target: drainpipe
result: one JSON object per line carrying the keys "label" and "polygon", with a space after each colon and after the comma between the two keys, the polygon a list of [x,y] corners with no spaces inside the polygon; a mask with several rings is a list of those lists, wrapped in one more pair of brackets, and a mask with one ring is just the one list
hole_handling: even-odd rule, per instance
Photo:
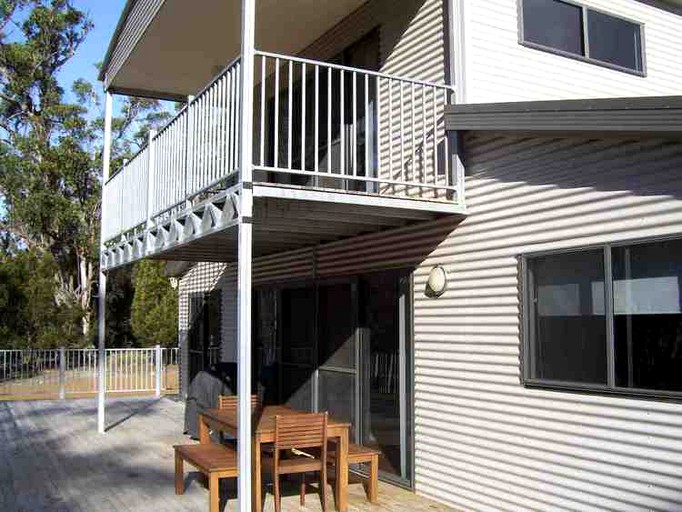
{"label": "drainpipe", "polygon": [[[465,68],[466,64],[465,51],[465,35],[464,0],[447,0],[448,44],[448,81],[455,89],[450,99],[450,104],[459,104],[466,103],[466,91]],[[465,168],[462,158],[462,146],[461,133],[452,131],[446,134],[450,151],[449,159],[453,163],[452,178],[457,185],[456,200],[459,205],[465,205],[465,191],[464,187],[465,175]]]}

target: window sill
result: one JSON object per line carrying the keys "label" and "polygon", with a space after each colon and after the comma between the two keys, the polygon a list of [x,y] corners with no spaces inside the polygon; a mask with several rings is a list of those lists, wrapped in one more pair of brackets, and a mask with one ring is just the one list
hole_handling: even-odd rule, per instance
{"label": "window sill", "polygon": [[549,391],[568,392],[573,393],[604,396],[655,401],[661,401],[677,403],[682,403],[682,391],[663,391],[633,388],[612,388],[607,386],[603,386],[573,382],[561,382],[531,379],[522,379],[522,384],[525,388],[534,389],[541,389]]}

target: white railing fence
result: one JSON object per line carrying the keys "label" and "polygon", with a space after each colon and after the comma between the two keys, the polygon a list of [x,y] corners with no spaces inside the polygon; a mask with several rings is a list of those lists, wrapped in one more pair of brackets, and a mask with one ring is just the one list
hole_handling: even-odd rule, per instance
{"label": "white railing fence", "polygon": [[457,189],[443,117],[444,108],[449,99],[451,87],[338,65],[261,51],[257,51],[255,65],[257,85],[255,105],[254,167],[262,172],[259,180],[353,191],[434,199],[452,199]]}
{"label": "white railing fence", "polygon": [[197,96],[189,99],[184,108],[164,127],[157,133],[152,132],[148,144],[110,178],[105,185],[103,215],[104,240],[108,241],[120,234],[142,225],[156,216],[179,206],[188,200],[231,178],[236,174],[240,141],[238,123],[241,102],[239,88],[241,62],[238,58],[226,68]]}
{"label": "white railing fence", "polygon": [[[0,350],[0,399],[27,398],[60,398],[95,395],[98,389],[98,358],[96,349],[63,349],[50,349]],[[137,349],[106,349],[106,391],[113,393],[146,393],[159,395],[178,391],[178,348],[153,347]]]}

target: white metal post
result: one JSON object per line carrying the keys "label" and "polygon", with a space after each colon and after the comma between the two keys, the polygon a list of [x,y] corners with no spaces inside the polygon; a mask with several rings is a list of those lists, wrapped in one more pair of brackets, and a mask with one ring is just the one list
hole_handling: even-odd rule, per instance
{"label": "white metal post", "polygon": [[66,353],[64,347],[59,348],[59,399],[65,399],[65,386],[66,364]]}
{"label": "white metal post", "polygon": [[158,343],[155,347],[155,361],[156,371],[155,375],[156,379],[155,386],[155,396],[160,399],[161,396],[161,386],[162,378],[161,380],[162,370],[162,351],[161,347]]}
{"label": "white metal post", "polygon": [[251,429],[251,287],[252,244],[253,240],[252,219],[253,202],[252,193],[253,111],[254,68],[255,52],[255,0],[242,0],[242,11],[241,78],[240,89],[242,106],[239,130],[241,141],[239,152],[239,167],[241,178],[240,214],[238,240],[238,380],[238,419],[239,423],[238,436],[239,469],[238,488],[239,512],[248,512],[252,509],[251,488],[252,474]]}
{"label": "white metal post", "polygon": [[148,149],[149,147],[148,155],[149,159],[148,164],[147,187],[146,223],[147,227],[151,227],[151,220],[153,201],[153,194],[155,179],[155,157],[156,159],[155,151],[154,138],[156,135],[156,130],[150,129],[148,136]]}
{"label": "white metal post", "polygon": [[190,152],[192,148],[193,142],[191,139],[194,135],[193,109],[192,106],[194,99],[194,95],[188,95],[186,106],[186,115],[187,117],[185,127],[184,146],[185,152],[183,180],[185,203],[186,208],[191,208],[191,202],[189,199],[189,177],[192,170],[192,155]]}
{"label": "white metal post", "polygon": [[[104,433],[105,431],[105,322],[106,290],[106,276],[102,269],[101,256],[100,259],[99,285],[98,298],[98,433]],[[103,169],[102,204],[101,206],[102,218],[106,215],[105,210],[106,205],[104,201],[105,193],[105,187],[110,174],[111,140],[111,132],[113,101],[112,95],[107,90],[105,101],[105,119],[103,149]],[[100,250],[100,256],[104,247],[104,236],[102,231]]]}

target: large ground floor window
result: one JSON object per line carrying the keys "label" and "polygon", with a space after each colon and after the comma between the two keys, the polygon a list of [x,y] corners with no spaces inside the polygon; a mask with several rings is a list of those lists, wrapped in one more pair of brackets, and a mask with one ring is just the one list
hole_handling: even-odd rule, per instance
{"label": "large ground floor window", "polygon": [[526,383],[552,387],[602,390],[618,393],[682,397],[682,240],[662,240],[649,242],[609,245],[580,251],[524,256],[522,260],[524,278],[524,379]]}
{"label": "large ground floor window", "polygon": [[351,437],[353,441],[379,449],[381,476],[405,484],[411,484],[412,459],[411,418],[412,374],[410,272],[385,272],[347,278],[257,289],[254,293],[253,330],[254,384],[268,403],[287,403],[296,408],[314,411],[328,411],[335,417],[352,423]]}

